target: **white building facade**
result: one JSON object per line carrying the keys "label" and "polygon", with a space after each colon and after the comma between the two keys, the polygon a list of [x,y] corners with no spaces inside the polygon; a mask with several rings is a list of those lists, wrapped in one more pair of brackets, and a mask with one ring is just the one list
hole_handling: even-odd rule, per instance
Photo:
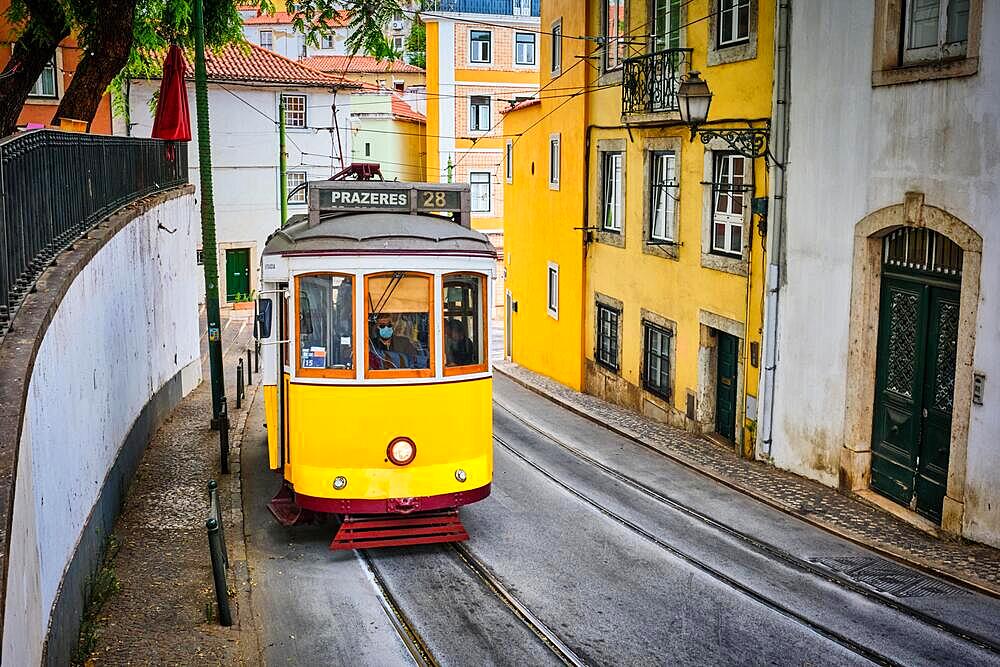
{"label": "white building facade", "polygon": [[787,199],[779,259],[767,286],[778,295],[767,316],[776,324],[777,353],[769,424],[763,426],[757,454],[781,467],[857,494],[930,531],[938,530],[1000,547],[1000,307],[1000,59],[1000,4],[989,1],[918,3],[889,0],[856,0],[833,3],[795,2],[789,48]]}
{"label": "white building facade", "polygon": [[[288,214],[305,213],[307,209],[305,188],[294,193],[295,187],[310,180],[326,180],[351,162],[350,94],[359,86],[305,68],[252,46],[249,55],[234,51],[225,58],[209,58],[209,101],[213,181],[221,302],[244,300],[258,283],[259,258],[267,237],[280,226],[278,102],[284,97],[286,107],[286,143],[289,198]],[[149,137],[153,121],[148,102],[161,83],[157,80],[131,82],[129,101],[133,136]],[[200,188],[194,83],[187,83],[193,140],[189,144],[189,182]]]}

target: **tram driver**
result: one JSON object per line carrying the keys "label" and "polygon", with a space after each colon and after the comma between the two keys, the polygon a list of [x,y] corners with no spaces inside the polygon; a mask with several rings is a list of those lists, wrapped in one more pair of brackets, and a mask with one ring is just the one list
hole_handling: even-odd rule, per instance
{"label": "tram driver", "polygon": [[369,359],[369,367],[374,370],[385,370],[407,368],[412,368],[417,356],[417,351],[408,337],[396,335],[393,319],[389,314],[379,313],[376,319],[375,330],[370,338],[371,342],[371,353]]}

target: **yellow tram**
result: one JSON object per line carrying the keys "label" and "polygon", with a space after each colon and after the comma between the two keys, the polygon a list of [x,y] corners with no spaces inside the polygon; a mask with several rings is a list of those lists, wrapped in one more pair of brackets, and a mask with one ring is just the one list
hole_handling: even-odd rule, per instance
{"label": "yellow tram", "polygon": [[277,519],[288,526],[322,514],[336,515],[341,524],[331,549],[461,540],[468,537],[457,516],[457,507],[486,498],[492,483],[492,378],[488,339],[496,253],[486,236],[471,229],[469,185],[362,181],[323,181],[308,184],[309,215],[295,216],[269,237],[262,255],[259,321],[270,468],[282,472],[282,488],[268,506]]}

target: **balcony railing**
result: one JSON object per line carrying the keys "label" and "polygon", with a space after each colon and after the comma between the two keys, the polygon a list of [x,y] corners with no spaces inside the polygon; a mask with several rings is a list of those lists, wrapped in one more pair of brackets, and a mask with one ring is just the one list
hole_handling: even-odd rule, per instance
{"label": "balcony railing", "polygon": [[540,17],[540,0],[424,0],[423,7],[424,11],[517,16],[523,16]]}
{"label": "balcony railing", "polygon": [[115,209],[140,197],[185,183],[188,178],[186,145],[148,139],[80,134],[40,130],[0,140],[0,336],[5,333],[16,308],[42,271],[58,253]]}
{"label": "balcony railing", "polygon": [[676,111],[678,107],[676,92],[682,75],[686,73],[690,67],[692,49],[669,49],[625,60],[623,65],[622,88],[622,111],[623,115],[656,113]]}

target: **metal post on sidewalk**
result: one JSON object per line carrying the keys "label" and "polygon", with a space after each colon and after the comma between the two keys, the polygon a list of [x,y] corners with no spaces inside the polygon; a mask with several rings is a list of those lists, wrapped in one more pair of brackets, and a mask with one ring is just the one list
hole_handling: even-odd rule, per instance
{"label": "metal post on sidewalk", "polygon": [[219,419],[220,449],[221,465],[221,472],[224,474],[229,474],[229,426],[228,409],[225,399],[222,404],[222,412]]}
{"label": "metal post on sidewalk", "polygon": [[223,552],[222,538],[219,521],[213,517],[206,521],[214,584],[220,624],[227,627],[232,626],[233,622],[229,603]]}
{"label": "metal post on sidewalk", "polygon": [[244,396],[244,368],[243,359],[241,358],[237,362],[236,377],[236,408],[239,409],[242,407],[242,400]]}
{"label": "metal post on sidewalk", "polygon": [[252,358],[251,351],[248,347],[246,357],[247,382],[248,386],[253,384],[253,379]]}
{"label": "metal post on sidewalk", "polygon": [[254,362],[255,372],[260,373],[259,361],[260,357],[260,353],[261,345],[259,341],[255,341],[254,348],[255,364]]}

